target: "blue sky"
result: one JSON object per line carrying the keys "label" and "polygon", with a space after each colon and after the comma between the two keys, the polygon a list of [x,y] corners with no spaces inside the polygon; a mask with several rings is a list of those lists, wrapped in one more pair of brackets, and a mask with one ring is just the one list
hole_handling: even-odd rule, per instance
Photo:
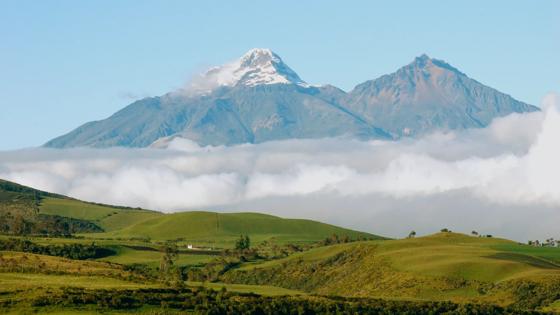
{"label": "blue sky", "polygon": [[134,100],[145,96],[160,95],[181,86],[193,74],[211,65],[220,64],[236,58],[252,47],[272,48],[305,80],[311,83],[330,83],[347,90],[359,83],[393,71],[423,53],[445,60],[477,80],[528,103],[537,104],[546,93],[560,90],[560,1],[369,1],[206,1],[197,3],[186,1],[0,1],[0,150],[37,146],[88,121],[105,118]]}

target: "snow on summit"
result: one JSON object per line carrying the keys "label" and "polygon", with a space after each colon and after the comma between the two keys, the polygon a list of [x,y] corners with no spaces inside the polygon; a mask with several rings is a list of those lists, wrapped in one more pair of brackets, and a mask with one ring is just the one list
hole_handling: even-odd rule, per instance
{"label": "snow on summit", "polygon": [[212,68],[191,83],[190,89],[199,92],[209,92],[213,89],[220,86],[234,86],[238,85],[253,86],[271,84],[294,84],[306,87],[310,86],[304,81],[287,65],[283,61],[279,56],[269,49],[256,48],[250,50],[236,61]]}

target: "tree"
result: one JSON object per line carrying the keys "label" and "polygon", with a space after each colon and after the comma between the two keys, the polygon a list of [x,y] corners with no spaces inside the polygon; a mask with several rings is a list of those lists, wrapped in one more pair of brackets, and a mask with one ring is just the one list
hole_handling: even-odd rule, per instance
{"label": "tree", "polygon": [[447,228],[444,228],[440,230],[442,233],[447,233],[452,231]]}
{"label": "tree", "polygon": [[167,241],[162,250],[164,254],[160,263],[160,271],[162,275],[163,276],[164,276],[168,275],[172,268],[174,264],[174,260],[177,258],[178,254],[178,249],[176,243],[171,241]]}
{"label": "tree", "polygon": [[21,235],[25,234],[26,224],[26,223],[22,215],[21,214],[17,214],[14,219],[13,222],[13,233],[16,235]]}
{"label": "tree", "polygon": [[331,244],[338,244],[339,242],[339,237],[338,235],[333,233],[331,236]]}
{"label": "tree", "polygon": [[412,231],[408,234],[408,238],[414,238],[416,236],[416,232],[414,230]]}
{"label": "tree", "polygon": [[242,234],[239,239],[236,241],[235,248],[237,250],[242,250],[249,249],[250,247],[250,239],[248,235],[243,236]]}
{"label": "tree", "polygon": [[250,239],[248,235],[245,235],[245,245],[246,249],[249,249],[250,247]]}
{"label": "tree", "polygon": [[473,230],[471,233],[471,235],[475,236],[479,236],[479,233],[477,231]]}

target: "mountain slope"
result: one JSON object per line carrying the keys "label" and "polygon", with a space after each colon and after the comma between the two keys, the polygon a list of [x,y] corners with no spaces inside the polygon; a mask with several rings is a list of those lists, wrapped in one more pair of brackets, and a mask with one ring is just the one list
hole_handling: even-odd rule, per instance
{"label": "mountain slope", "polygon": [[389,139],[419,135],[436,130],[453,130],[487,126],[492,119],[516,112],[530,112],[538,109],[481,84],[444,62],[424,55],[394,73],[358,85],[349,94],[333,86],[313,86],[304,81],[275,53],[267,49],[252,49],[236,61],[214,68],[195,78],[186,88],[157,97],[146,98],[133,103],[106,119],[87,123],[67,134],[47,142],[44,146],[58,148],[87,146],[94,147],[146,147],[161,139],[172,137],[184,137],[203,145],[228,145],[297,138],[351,137],[361,139]]}
{"label": "mountain slope", "polygon": [[391,74],[358,85],[349,94],[346,104],[347,108],[364,117],[367,121],[388,131],[396,137],[420,135],[435,130],[456,130],[488,126],[493,118],[504,116],[515,112],[520,113],[540,110],[535,107],[516,100],[510,96],[488,87],[470,78],[455,68],[441,60],[432,59],[425,55],[418,57],[410,64]]}
{"label": "mountain slope", "polygon": [[147,98],[133,103],[105,120],[88,123],[65,135],[49,141],[45,146],[58,148],[83,146],[102,147],[116,146],[137,147],[146,147],[161,138],[171,136],[183,136],[204,145],[228,145],[242,143],[258,143],[263,141],[296,138],[317,138],[343,136],[347,135],[367,139],[371,138],[390,139],[389,135],[342,107],[336,101],[342,94],[331,87],[312,87],[305,82],[274,53],[266,49],[253,49],[235,62],[211,69],[199,78],[194,79],[190,86],[184,90],[173,92],[160,97]]}

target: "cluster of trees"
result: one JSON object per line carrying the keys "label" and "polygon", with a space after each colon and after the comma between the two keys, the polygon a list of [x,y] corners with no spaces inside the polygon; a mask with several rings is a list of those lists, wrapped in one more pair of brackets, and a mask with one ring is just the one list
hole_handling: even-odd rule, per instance
{"label": "cluster of trees", "polygon": [[214,259],[210,262],[205,264],[202,268],[186,268],[184,271],[184,278],[191,281],[206,282],[214,282],[219,281],[221,276],[232,269],[237,267],[241,264],[241,260],[235,257],[230,257],[225,256]]}
{"label": "cluster of trees", "polygon": [[[479,237],[483,237],[492,238],[493,236],[489,234],[485,235],[482,235],[477,232],[478,231],[473,230],[471,233],[472,236]],[[412,238],[416,237],[416,233],[413,229],[408,235],[407,238]],[[444,228],[440,230],[440,232],[445,233],[449,233],[453,232],[451,230],[447,228]]]}
{"label": "cluster of trees", "polygon": [[530,240],[528,241],[528,245],[534,246],[551,247],[560,247],[560,240],[556,240],[553,238],[549,238],[544,241],[534,240]]}
{"label": "cluster of trees", "polygon": [[494,236],[490,234],[483,235],[485,234],[480,234],[476,231],[474,229],[471,233],[472,236],[477,237],[482,237],[491,238]]}
{"label": "cluster of trees", "polygon": [[174,261],[178,258],[179,252],[177,244],[175,241],[167,241],[162,248],[163,254],[160,263],[159,269],[159,273],[160,279],[164,281],[168,286],[172,286],[176,288],[183,288],[185,279],[184,276],[184,267],[176,266]]}
{"label": "cluster of trees", "polygon": [[59,237],[69,237],[75,233],[103,232],[100,227],[93,223],[88,221],[52,215],[36,214],[24,214],[23,211],[2,211],[0,214],[0,233],[3,234],[23,236],[26,235],[35,235]]}
{"label": "cluster of trees", "polygon": [[234,250],[223,250],[222,255],[201,266],[179,266],[175,265],[175,260],[177,259],[179,251],[175,241],[168,241],[162,247],[163,254],[158,270],[160,279],[165,281],[169,285],[176,288],[182,288],[186,280],[203,282],[210,281],[217,281],[220,276],[231,269],[239,265],[243,262],[260,259],[264,259],[258,253],[257,249],[250,248],[250,238],[246,235],[242,235],[236,242]]}
{"label": "cluster of trees", "polygon": [[115,254],[115,252],[106,248],[99,247],[93,243],[89,245],[77,244],[51,245],[40,245],[27,240],[11,238],[10,239],[0,240],[0,250],[5,251],[11,251],[24,252],[45,255],[62,257],[72,259],[80,260],[94,258],[99,258],[109,256]]}
{"label": "cluster of trees", "polygon": [[249,249],[251,244],[250,239],[248,235],[241,235],[239,239],[236,241],[235,245],[235,249],[238,250],[244,250]]}
{"label": "cluster of trees", "polygon": [[253,294],[246,294],[230,292],[223,288],[219,291],[201,288],[165,289],[111,290],[97,290],[78,288],[64,288],[59,292],[34,297],[31,303],[34,308],[56,305],[60,307],[69,307],[94,306],[96,310],[125,309],[129,310],[149,307],[158,308],[165,312],[173,310],[178,311],[186,311],[197,314],[337,314],[416,314],[420,315],[437,314],[538,314],[540,312],[506,308],[485,304],[457,304],[445,301],[429,302],[418,302],[359,298],[325,297],[316,296],[312,297],[290,296],[266,297]]}
{"label": "cluster of trees", "polygon": [[505,289],[511,291],[515,297],[516,302],[514,304],[515,307],[522,309],[540,309],[558,301],[560,294],[560,277],[552,277],[545,281],[537,281],[522,279],[518,279],[501,284],[502,286],[506,286],[506,288],[503,287],[499,289]]}
{"label": "cluster of trees", "polygon": [[43,197],[60,197],[65,198],[65,197],[55,194],[45,192],[17,184],[3,180],[0,180],[0,191],[12,192],[21,194],[27,196],[32,196],[35,200],[39,200]]}
{"label": "cluster of trees", "polygon": [[360,237],[359,237],[355,239],[350,238],[348,235],[340,236],[336,234],[332,234],[331,236],[326,238],[318,244],[323,246],[337,244],[354,242],[361,241],[373,240],[372,238]]}
{"label": "cluster of trees", "polygon": [[42,199],[47,196],[61,198],[65,197],[36,190],[23,186],[0,180],[0,233],[12,235],[35,235],[58,236],[69,236],[75,233],[86,232],[102,232],[103,230],[95,224],[89,221],[39,213],[39,206]]}
{"label": "cluster of trees", "polygon": [[268,242],[269,241],[265,241],[259,245],[257,249],[260,256],[266,259],[277,259],[286,257],[290,255],[298,252],[302,252],[308,250],[313,247],[311,244],[304,245],[292,244],[286,244],[280,245]]}

